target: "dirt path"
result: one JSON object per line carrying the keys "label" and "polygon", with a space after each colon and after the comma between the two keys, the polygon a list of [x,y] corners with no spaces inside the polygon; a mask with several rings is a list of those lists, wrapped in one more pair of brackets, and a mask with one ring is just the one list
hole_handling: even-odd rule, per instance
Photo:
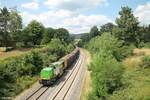
{"label": "dirt path", "polygon": [[88,71],[88,66],[89,66],[91,61],[91,57],[90,53],[86,50],[85,49],[81,49],[86,55],[86,63],[85,61],[86,65],[86,72],[84,82],[84,84],[82,88],[82,92],[81,95],[80,100],[87,100],[88,93],[91,91],[91,80],[90,71]]}

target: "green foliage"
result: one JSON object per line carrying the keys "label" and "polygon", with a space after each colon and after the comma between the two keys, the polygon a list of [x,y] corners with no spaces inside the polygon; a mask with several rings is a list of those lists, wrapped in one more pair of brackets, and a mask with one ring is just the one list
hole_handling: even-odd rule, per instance
{"label": "green foliage", "polygon": [[109,32],[115,36],[117,38],[123,42],[123,45],[135,45],[135,46],[140,48],[143,47],[149,47],[149,45],[147,45],[150,41],[150,33],[149,35],[150,29],[150,25],[146,26],[143,26],[139,25],[139,21],[138,20],[134,15],[132,11],[132,9],[127,6],[123,7],[122,8],[120,12],[119,11],[119,16],[120,17],[116,18],[116,24],[118,25],[113,25],[112,23],[108,23],[101,26],[100,30],[100,34],[103,34],[105,32]]}
{"label": "green foliage", "polygon": [[141,42],[148,43],[146,42],[150,42],[150,38],[149,40],[150,36],[150,33],[149,35],[150,29],[150,25],[146,26],[141,26],[139,29],[140,36]]}
{"label": "green foliage", "polygon": [[63,41],[67,42],[69,35],[69,34],[68,30],[67,30],[63,28],[60,28],[55,30],[56,31],[54,35],[54,38],[61,39],[59,40]]}
{"label": "green foliage", "polygon": [[16,44],[19,40],[20,38],[19,39],[22,27],[22,20],[21,15],[18,14],[17,10],[11,10],[10,15],[10,20],[11,18],[9,28],[10,32],[11,42],[12,42],[12,46],[16,46]]}
{"label": "green foliage", "polygon": [[133,51],[135,47],[134,45],[131,45],[127,46],[123,46],[117,49],[119,50],[117,52],[119,53],[116,53],[116,56],[118,56],[117,59],[119,61],[123,60],[123,59],[132,55],[133,55]]}
{"label": "green foliage", "polygon": [[25,28],[23,33],[24,37],[21,38],[23,38],[23,42],[26,42],[24,43],[30,46],[39,45],[41,42],[43,36],[42,35],[44,31],[44,26],[40,23],[34,20],[30,22],[26,28]]}
{"label": "green foliage", "polygon": [[138,44],[138,48],[150,48],[150,42],[141,42]]}
{"label": "green foliage", "polygon": [[[20,93],[23,90],[30,87],[31,84],[33,84],[37,80],[37,77],[34,77],[34,78],[29,76],[22,76],[22,77],[17,78],[16,86],[17,86],[17,88],[16,87],[14,91],[15,91],[14,96],[15,96],[15,94],[17,94]],[[18,88],[19,87],[19,88]]]}
{"label": "green foliage", "polygon": [[[125,72],[122,64],[121,61],[132,54],[135,47],[149,47],[149,42],[150,33],[149,35],[150,29],[150,25],[148,26],[139,26],[139,24],[138,20],[134,15],[130,7],[122,7],[122,9],[119,13],[119,18],[116,19],[116,26],[110,23],[108,23],[102,26],[100,30],[100,35],[102,36],[99,36],[92,38],[90,34],[85,34],[81,40],[80,44],[85,46],[85,47],[89,49],[93,57],[91,65],[89,68],[92,72],[92,76],[93,88],[92,92],[89,94],[88,99],[91,100],[142,100],[146,99],[145,100],[149,99],[149,92],[150,94],[149,87],[149,75],[150,57],[146,56],[142,58],[142,63],[139,65],[145,69],[141,68],[137,69],[137,65],[134,71],[133,70]],[[108,33],[105,32],[110,32]]]}
{"label": "green foliage", "polygon": [[[14,96],[26,88],[32,83],[36,80],[31,80],[33,79],[37,76],[42,68],[57,60],[74,49],[74,46],[71,44],[73,40],[70,36],[68,30],[67,30],[63,28],[56,29],[48,28],[45,29],[43,25],[35,20],[31,21],[23,30],[22,27],[22,19],[17,10],[13,9],[14,10],[9,10],[5,7],[2,9],[0,9],[0,46],[4,46],[4,48],[0,48],[2,52],[3,51],[6,51],[12,49],[11,47],[15,47],[19,48],[26,47],[32,47],[37,48],[30,52],[28,52],[22,55],[13,57],[9,57],[0,61],[0,75],[1,73],[0,80],[0,97],[10,96]],[[42,46],[39,44],[47,44],[46,46]]]}
{"label": "green foliage", "polygon": [[123,72],[123,66],[120,62],[116,61],[121,58],[120,56],[121,54],[119,50],[120,46],[121,48],[122,43],[119,41],[113,36],[109,33],[103,33],[101,37],[99,37],[99,36],[92,39],[87,45],[87,47],[91,52],[93,56],[93,59],[90,68],[92,72],[93,90],[91,94],[89,95],[89,99],[97,100],[100,99],[107,99],[110,94],[111,94],[118,88],[122,85],[122,81],[121,80]]}
{"label": "green foliage", "polygon": [[10,11],[5,7],[2,9],[1,8],[0,15],[0,24],[1,22],[0,29],[0,46],[15,46],[15,44],[18,39],[19,34],[18,34],[22,28],[22,19],[21,17],[15,9],[14,9]]}
{"label": "green foliage", "polygon": [[75,48],[73,44],[70,43],[67,47],[67,49],[65,49],[67,53],[70,53],[71,50],[72,52],[74,48]]}
{"label": "green foliage", "polygon": [[83,46],[87,44],[85,43],[87,43],[93,38],[99,35],[100,35],[100,33],[97,27],[98,26],[93,26],[90,31],[89,33],[83,33],[81,36],[81,41],[79,41],[78,46],[82,47]]}
{"label": "green foliage", "polygon": [[10,15],[10,13],[6,7],[2,8],[4,9],[0,9],[0,24],[1,22],[0,27],[0,46],[10,46],[11,41],[9,29]]}
{"label": "green foliage", "polygon": [[45,29],[43,25],[35,20],[32,20],[23,30],[22,27],[22,19],[20,15],[19,14],[16,9],[9,10],[5,7],[1,9],[0,10],[0,42],[0,46],[7,47],[9,46],[18,48],[27,47],[35,47],[36,45],[45,44],[49,43],[52,39],[52,38],[56,38],[69,44],[70,41],[71,43],[73,39],[70,36],[68,30],[67,30],[63,28],[56,29],[48,28]]}
{"label": "green foliage", "polygon": [[120,41],[112,35],[109,33],[103,33],[103,35],[99,37],[97,37],[91,40],[88,45],[86,45],[91,52],[92,50],[92,53],[98,52],[102,50],[105,50],[110,51],[117,60],[120,61],[126,57],[132,54],[133,48],[135,47],[131,46],[123,46],[123,45],[122,41]]}
{"label": "green foliage", "polygon": [[[57,60],[63,56],[67,53],[74,49],[71,44],[67,45],[58,39],[53,39],[48,45],[43,47],[44,48],[35,49],[25,54],[19,55],[21,56],[10,57],[6,59],[1,60],[0,63],[0,75],[1,73],[0,80],[1,84],[0,85],[0,97],[3,96],[14,96],[26,88],[33,83],[33,81],[32,79],[37,76],[42,68]],[[69,50],[66,50],[67,49]]]}
{"label": "green foliage", "polygon": [[94,37],[99,35],[99,31],[97,27],[98,26],[93,26],[91,29],[89,35],[90,33],[90,38]]}
{"label": "green foliage", "polygon": [[83,33],[85,34],[81,35],[81,39],[78,44],[78,46],[82,47],[83,46],[88,42],[89,42],[91,38],[90,39],[90,34],[88,33]]}
{"label": "green foliage", "polygon": [[122,9],[119,13],[120,17],[116,19],[116,22],[118,26],[115,30],[114,33],[115,36],[119,38],[119,39],[124,41],[125,44],[133,44],[137,46],[138,46],[139,41],[140,42],[139,38],[139,34],[138,29],[139,29],[138,25],[139,23],[137,19],[138,18],[135,18],[131,9],[132,8],[126,7],[122,7]]}
{"label": "green foliage", "polygon": [[63,41],[61,41],[58,39],[53,39],[48,45],[47,44],[48,48],[51,52],[51,53],[55,53],[57,56],[61,56],[65,55],[65,48],[62,42]]}
{"label": "green foliage", "polygon": [[117,27],[112,23],[108,23],[103,25],[102,25],[100,29],[100,32],[101,34],[105,32],[108,32],[112,33],[113,28]]}
{"label": "green foliage", "polygon": [[91,64],[92,70],[93,73],[92,73],[94,88],[98,97],[100,98],[103,97],[101,98],[105,98],[109,95],[107,94],[112,94],[114,90],[121,86],[121,80],[123,69],[122,65],[118,62],[113,57],[110,52],[104,51],[102,51],[100,52],[94,56],[92,66]]}
{"label": "green foliage", "polygon": [[142,63],[139,65],[143,68],[150,68],[150,56],[148,55],[144,56],[142,59]]}
{"label": "green foliage", "polygon": [[[52,39],[50,43],[48,44],[47,45],[47,49],[43,50],[46,51],[44,54],[42,54],[43,61],[45,66],[52,62],[53,62],[57,60],[61,57],[68,53],[70,53],[74,48],[71,43],[68,45],[58,39]],[[47,52],[48,51],[50,52]]]}
{"label": "green foliage", "polygon": [[96,37],[91,40],[88,45],[87,45],[91,52],[92,51],[94,53],[100,51],[100,50],[104,50],[104,49],[109,51],[114,52],[117,48],[121,46],[121,42],[118,41],[117,38],[116,38],[109,33],[103,33],[103,35],[101,36]]}
{"label": "green foliage", "polygon": [[46,28],[44,34],[43,33],[43,38],[41,44],[45,44],[50,42],[53,37],[54,37],[55,31],[53,28]]}

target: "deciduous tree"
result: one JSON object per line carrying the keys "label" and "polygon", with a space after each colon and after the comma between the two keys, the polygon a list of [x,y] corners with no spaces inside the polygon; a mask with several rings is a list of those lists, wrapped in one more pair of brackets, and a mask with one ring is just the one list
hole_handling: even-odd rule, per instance
{"label": "deciduous tree", "polygon": [[125,44],[133,44],[138,45],[139,41],[140,42],[139,38],[139,34],[138,29],[139,28],[138,25],[139,23],[137,18],[135,17],[134,16],[132,11],[131,8],[127,7],[122,7],[122,9],[119,13],[119,15],[120,17],[116,19],[116,24],[117,22],[118,27],[115,32],[115,34],[119,39],[123,40]]}
{"label": "deciduous tree", "polygon": [[32,45],[39,45],[41,42],[43,36],[44,30],[44,26],[40,23],[35,20],[33,20],[33,22],[32,20],[24,30],[24,34],[25,38],[24,36],[25,41]]}

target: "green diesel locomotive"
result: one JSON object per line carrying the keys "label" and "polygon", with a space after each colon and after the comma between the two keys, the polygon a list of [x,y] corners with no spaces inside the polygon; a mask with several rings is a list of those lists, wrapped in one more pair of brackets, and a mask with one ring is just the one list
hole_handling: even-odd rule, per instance
{"label": "green diesel locomotive", "polygon": [[79,48],[76,48],[75,50],[66,56],[62,58],[57,62],[51,64],[47,67],[43,68],[40,73],[40,78],[39,83],[45,85],[50,85],[54,83],[64,72],[67,68],[71,66],[78,58],[80,53]]}

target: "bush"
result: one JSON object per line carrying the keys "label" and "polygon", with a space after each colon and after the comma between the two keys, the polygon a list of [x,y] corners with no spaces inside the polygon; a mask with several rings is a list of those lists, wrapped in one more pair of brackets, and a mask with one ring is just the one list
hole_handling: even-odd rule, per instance
{"label": "bush", "polygon": [[106,50],[111,52],[111,55],[112,53],[114,57],[119,61],[123,60],[124,58],[130,55],[132,55],[133,50],[134,46],[130,45],[132,46],[124,46],[122,41],[120,41],[112,35],[109,33],[103,33],[103,34],[102,36],[98,36],[98,37],[92,39],[86,46],[91,52],[92,53],[98,52],[102,50]]}
{"label": "bush", "polygon": [[146,48],[150,48],[150,43],[145,43],[144,46]]}
{"label": "bush", "polygon": [[150,56],[148,55],[144,56],[142,59],[142,63],[139,65],[143,68],[149,68],[150,66]]}
{"label": "bush", "polygon": [[69,44],[67,47],[66,52],[69,53],[72,51],[73,51],[74,47],[72,44]]}
{"label": "bush", "polygon": [[146,48],[150,48],[150,43],[148,41],[147,43],[141,42],[138,47],[140,48],[144,48],[142,47]]}
{"label": "bush", "polygon": [[104,98],[108,96],[108,94],[112,94],[114,90],[115,90],[119,87],[120,87],[122,83],[121,82],[122,75],[123,71],[123,69],[122,65],[118,62],[116,60],[109,52],[107,54],[107,51],[103,51],[103,52],[98,53],[94,56],[93,61],[91,67],[92,65],[92,75],[94,88],[98,97],[100,97]]}
{"label": "bush", "polygon": [[[122,42],[119,41],[114,37],[110,34],[108,33],[104,33],[100,38],[99,36],[93,39],[87,44],[87,48],[91,51],[93,58],[90,68],[92,72],[92,74],[93,90],[90,94],[88,98],[93,100],[97,100],[101,99],[103,100],[107,99],[110,94],[111,94],[122,85],[122,80],[121,82],[123,71],[123,65],[119,62],[117,62],[121,59],[123,59],[123,57],[129,54],[128,52],[124,53],[122,49],[122,53],[121,51],[122,47]],[[129,49],[126,46],[127,50]]]}
{"label": "bush", "polygon": [[20,48],[25,47],[24,43],[22,42],[17,42],[16,45],[17,48]]}
{"label": "bush", "polygon": [[117,51],[118,49],[117,54],[119,54],[117,58],[118,61],[120,61],[129,56],[133,55],[133,51],[135,47],[134,45],[131,45],[127,46],[123,46],[118,48]]}
{"label": "bush", "polygon": [[[9,57],[0,61],[0,91],[0,97],[3,96],[14,96],[33,83],[35,80],[31,80],[33,79],[37,76],[42,68],[57,60],[63,56],[68,52],[70,51],[72,47],[70,46],[66,46],[65,48],[65,44],[63,44],[60,40],[56,39],[52,40],[49,45],[42,48],[35,49],[27,53],[23,54],[19,56],[11,57]],[[70,48],[67,52],[66,48]]]}
{"label": "bush", "polygon": [[54,39],[48,44],[47,48],[48,46],[48,51],[49,49],[52,54],[54,53],[58,56],[61,57],[59,56],[64,56],[65,54],[65,47],[63,43],[63,42],[58,39]]}

